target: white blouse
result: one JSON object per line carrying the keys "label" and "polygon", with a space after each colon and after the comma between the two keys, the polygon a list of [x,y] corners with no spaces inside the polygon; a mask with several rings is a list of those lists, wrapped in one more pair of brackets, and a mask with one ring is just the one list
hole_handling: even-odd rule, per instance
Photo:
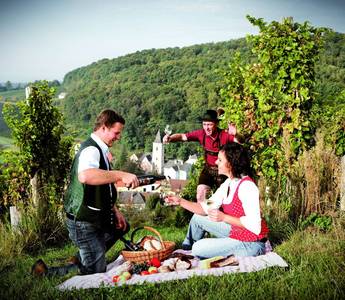
{"label": "white blouse", "polygon": [[[259,192],[258,188],[254,182],[247,180],[240,185],[238,192],[239,199],[242,203],[245,215],[240,218],[242,225],[248,230],[258,235],[261,231],[261,217],[259,199]],[[216,191],[209,199],[212,203],[212,208],[220,208],[222,204],[229,204],[233,201],[234,194],[240,181],[241,180],[237,178],[233,179],[228,178]],[[201,205],[207,215],[208,207],[206,203],[202,201]],[[228,191],[230,186],[230,192]]]}

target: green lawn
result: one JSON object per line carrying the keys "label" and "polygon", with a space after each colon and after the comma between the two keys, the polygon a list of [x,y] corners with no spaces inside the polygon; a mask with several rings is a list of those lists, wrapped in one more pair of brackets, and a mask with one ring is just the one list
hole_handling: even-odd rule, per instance
{"label": "green lawn", "polygon": [[15,147],[13,145],[13,141],[12,139],[8,137],[0,136],[0,148],[4,149],[5,148],[11,148]]}
{"label": "green lawn", "polygon": [[0,92],[0,101],[11,100],[9,101],[14,101],[21,100],[25,99],[25,89],[21,89],[17,90],[13,90]]}
{"label": "green lawn", "polygon": [[[345,236],[342,229],[328,233],[323,233],[316,231],[295,232],[289,240],[276,247],[275,251],[288,262],[289,268],[272,267],[255,273],[242,273],[226,275],[219,277],[194,277],[187,280],[172,281],[164,283],[117,287],[104,287],[96,289],[61,292],[54,287],[68,278],[33,278],[29,273],[30,267],[37,258],[42,257],[49,265],[60,264],[69,256],[74,254],[75,248],[70,244],[60,249],[48,249],[34,257],[26,255],[19,257],[15,262],[0,273],[0,288],[3,299],[124,299],[246,299],[344,299],[345,283]],[[183,238],[185,229],[167,228],[158,228],[163,237],[168,240],[173,240],[180,244]],[[109,261],[114,259],[122,247],[119,242],[108,256]]]}

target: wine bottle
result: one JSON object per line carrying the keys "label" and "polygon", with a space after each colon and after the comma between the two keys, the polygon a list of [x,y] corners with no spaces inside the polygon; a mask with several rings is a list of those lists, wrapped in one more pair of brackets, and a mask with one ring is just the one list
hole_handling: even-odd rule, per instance
{"label": "wine bottle", "polygon": [[120,237],[120,240],[125,244],[125,248],[130,251],[138,251],[142,250],[142,247],[136,244],[131,241],[124,238],[125,237]]}
{"label": "wine bottle", "polygon": [[147,185],[152,184],[157,181],[161,180],[165,180],[166,178],[166,176],[158,175],[138,175],[137,177],[139,182],[139,186]]}

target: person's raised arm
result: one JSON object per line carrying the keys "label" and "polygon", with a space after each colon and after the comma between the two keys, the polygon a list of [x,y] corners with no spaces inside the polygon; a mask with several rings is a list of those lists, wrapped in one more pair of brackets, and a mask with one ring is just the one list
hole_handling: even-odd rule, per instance
{"label": "person's raised arm", "polygon": [[228,125],[228,131],[227,129],[228,134],[234,137],[234,139],[233,141],[237,143],[242,144],[245,142],[245,139],[243,135],[237,131],[236,125],[229,122]]}
{"label": "person's raised arm", "polygon": [[187,141],[187,138],[185,134],[177,133],[170,135],[165,135],[163,138],[163,143],[166,144],[172,142]]}
{"label": "person's raised arm", "polygon": [[228,125],[228,134],[231,135],[236,136],[237,132],[237,129],[235,124],[229,122]]}

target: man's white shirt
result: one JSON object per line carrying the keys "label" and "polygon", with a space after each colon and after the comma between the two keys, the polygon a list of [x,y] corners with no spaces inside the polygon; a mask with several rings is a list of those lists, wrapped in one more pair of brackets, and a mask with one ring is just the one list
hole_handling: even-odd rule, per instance
{"label": "man's white shirt", "polygon": [[[95,168],[99,168],[100,154],[98,149],[94,146],[88,146],[82,150],[79,157],[78,168],[78,174],[83,171],[89,169]],[[109,150],[108,146],[96,135],[92,132],[91,137],[97,144],[100,148],[101,148],[104,159],[106,161],[107,167],[109,170],[109,165],[108,160],[106,155]]]}

